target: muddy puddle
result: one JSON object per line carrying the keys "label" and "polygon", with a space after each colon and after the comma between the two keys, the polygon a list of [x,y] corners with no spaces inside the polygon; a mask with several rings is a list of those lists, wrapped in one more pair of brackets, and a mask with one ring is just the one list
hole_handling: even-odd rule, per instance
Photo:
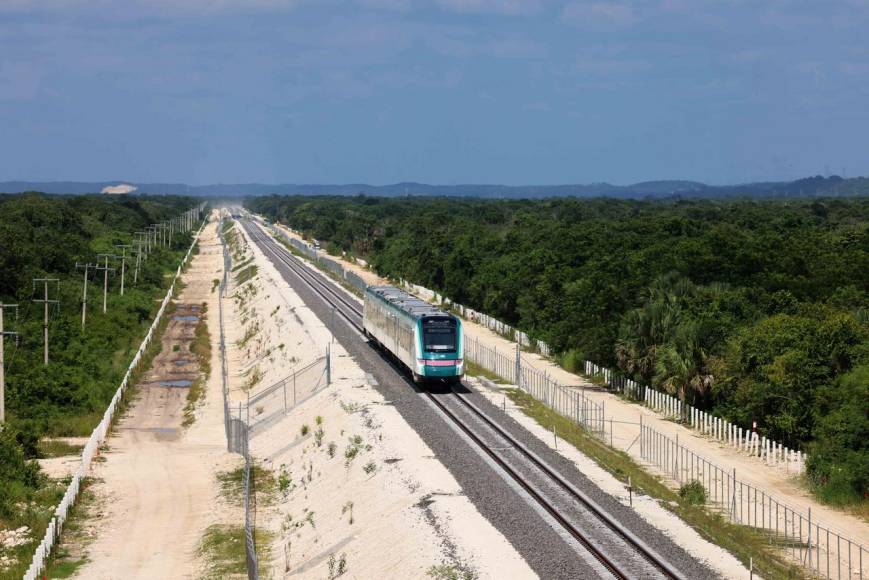
{"label": "muddy puddle", "polygon": [[195,338],[196,327],[202,318],[201,307],[197,305],[180,303],[176,305],[161,339],[161,352],[155,357],[150,369],[139,385],[144,404],[152,411],[151,418],[144,427],[163,438],[179,436],[189,390],[200,374],[198,359],[190,350]]}

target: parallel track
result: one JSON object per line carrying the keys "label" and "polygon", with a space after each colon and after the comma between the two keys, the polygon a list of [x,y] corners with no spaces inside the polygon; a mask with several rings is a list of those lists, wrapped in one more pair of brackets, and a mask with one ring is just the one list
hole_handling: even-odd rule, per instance
{"label": "parallel track", "polygon": [[[599,505],[569,482],[457,391],[452,390],[453,397],[498,435],[505,440],[528,461],[555,483],[582,507],[596,517],[667,578],[680,579],[686,578],[682,573],[631,532],[622,526]],[[527,493],[606,568],[617,578],[626,579],[634,577],[635,573],[625,571],[622,566],[585,536],[551,501],[523,477],[488,444],[464,421],[441,400],[431,392],[423,391],[433,404]],[[364,334],[362,323],[362,309],[341,290],[337,289],[333,283],[324,281],[319,274],[314,273],[286,248],[262,233],[258,226],[244,228],[252,239],[262,242],[261,248],[290,269],[325,301],[338,311],[359,332]]]}

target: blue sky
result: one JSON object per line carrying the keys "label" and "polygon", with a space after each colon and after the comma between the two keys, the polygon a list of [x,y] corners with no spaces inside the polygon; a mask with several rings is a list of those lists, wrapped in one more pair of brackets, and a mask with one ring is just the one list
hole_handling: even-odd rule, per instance
{"label": "blue sky", "polygon": [[0,0],[0,180],[126,180],[200,183],[279,182],[312,183],[393,182],[538,184],[608,182],[623,184],[644,180],[674,178],[720,183],[793,178],[820,173],[869,174],[869,0],[356,0]]}

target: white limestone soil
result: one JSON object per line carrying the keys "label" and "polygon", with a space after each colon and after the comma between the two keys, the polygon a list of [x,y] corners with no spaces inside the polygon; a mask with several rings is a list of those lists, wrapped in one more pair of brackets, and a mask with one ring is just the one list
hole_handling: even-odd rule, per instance
{"label": "white limestone soil", "polygon": [[[415,432],[372,386],[369,378],[338,343],[331,344],[333,382],[251,435],[251,449],[262,466],[272,471],[278,488],[269,504],[259,503],[257,523],[271,533],[269,561],[261,564],[261,571],[274,577],[325,578],[342,568],[350,578],[424,578],[433,566],[452,566],[457,572],[471,571],[480,578],[534,578],[535,574],[502,535],[479,512],[463,494],[457,482]],[[246,283],[257,286],[256,295],[228,317],[240,325],[233,330],[235,337],[245,337],[243,325],[258,324],[257,341],[238,345],[238,339],[228,342],[230,359],[239,370],[231,369],[234,397],[246,399],[244,370],[257,365],[265,378],[251,390],[255,393],[323,354],[331,338],[328,329],[299,298],[255,245],[246,245],[258,267],[257,277]],[[252,416],[272,414],[275,402],[252,408]],[[249,310],[256,308],[256,323]],[[233,292],[244,291],[244,284]],[[305,390],[300,381],[298,392]]]}
{"label": "white limestone soil", "polygon": [[[612,438],[614,447],[627,451],[636,461],[642,462],[639,445],[632,445],[639,434],[640,415],[644,424],[670,437],[695,453],[710,460],[730,472],[735,469],[738,479],[768,493],[805,514],[811,507],[812,519],[865,546],[869,545],[869,523],[858,517],[820,503],[809,494],[798,478],[781,467],[768,466],[757,458],[751,457],[717,441],[702,435],[697,431],[673,422],[643,406],[625,400],[604,391],[581,377],[567,371],[543,356],[533,353],[522,353],[523,363],[547,374],[560,384],[584,390],[588,398],[605,405],[607,420],[612,419]],[[463,328],[467,336],[478,340],[486,346],[512,356],[515,351],[515,343],[472,321],[463,320]],[[389,281],[358,265],[330,256],[363,277],[370,284],[389,284]],[[278,226],[289,235],[301,239],[297,232],[283,226]],[[657,471],[651,465],[649,471]]]}
{"label": "white limestone soil", "polygon": [[[219,492],[214,473],[230,469],[238,460],[226,452],[218,353],[216,346],[212,349],[212,374],[207,382],[204,402],[196,411],[194,424],[185,430],[181,426],[181,411],[186,401],[186,390],[174,389],[185,396],[167,393],[168,389],[145,389],[108,441],[109,450],[103,453],[104,461],[94,463],[93,474],[97,482],[93,486],[102,517],[92,524],[94,542],[85,548],[87,562],[77,573],[77,577],[91,579],[170,578],[195,578],[203,570],[196,551],[204,530],[212,523],[239,520],[240,514],[227,514],[218,499]],[[213,278],[220,278],[222,260],[215,222],[211,222],[204,230],[199,240],[199,252],[183,277],[186,286],[177,302],[208,305],[208,326],[212,339],[218,336],[217,313],[217,293],[211,291]]]}

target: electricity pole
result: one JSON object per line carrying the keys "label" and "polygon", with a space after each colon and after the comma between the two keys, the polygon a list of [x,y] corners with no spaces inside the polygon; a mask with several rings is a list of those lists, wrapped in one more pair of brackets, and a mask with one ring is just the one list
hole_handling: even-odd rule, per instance
{"label": "electricity pole", "polygon": [[153,244],[151,244],[149,238],[149,253],[157,247],[157,233],[159,228],[159,224],[150,224],[149,229],[153,238]]}
{"label": "electricity pole", "polygon": [[4,304],[0,301],[0,424],[5,423],[5,371],[4,348],[4,337],[7,335],[13,335],[17,336],[17,333],[13,332],[4,331],[4,309],[9,308],[15,308],[17,313],[17,304]]}
{"label": "electricity pole", "polygon": [[44,365],[47,366],[49,361],[49,305],[53,303],[57,304],[60,300],[49,300],[49,283],[56,283],[56,292],[59,297],[59,279],[44,278],[44,279],[33,279],[34,291],[37,283],[42,283],[44,287],[44,298],[40,300],[34,298],[33,302],[38,303],[43,303],[44,307],[43,335],[44,341]]}
{"label": "electricity pole", "polygon": [[125,278],[125,266],[126,252],[127,248],[132,249],[132,245],[116,245],[115,247],[122,249],[121,263],[121,278],[120,295],[123,296],[124,294]]}
{"label": "electricity pole", "polygon": [[84,270],[83,294],[82,299],[82,327],[84,330],[86,321],[87,301],[87,291],[88,275],[89,269],[93,269],[97,265],[88,263],[82,264],[76,263],[76,269],[83,268]]}
{"label": "electricity pole", "polygon": [[[139,270],[143,249],[144,240],[139,239],[134,241],[135,246],[136,260],[133,285],[137,285]],[[139,233],[137,231],[137,236]]]}
{"label": "electricity pole", "polygon": [[116,268],[109,268],[108,263],[109,258],[115,258],[117,257],[112,255],[106,254],[99,254],[97,257],[99,262],[99,258],[104,258],[104,266],[97,265],[94,269],[104,271],[104,286],[103,301],[102,312],[105,314],[107,310],[107,294],[108,278],[108,274],[110,270],[114,272]]}

